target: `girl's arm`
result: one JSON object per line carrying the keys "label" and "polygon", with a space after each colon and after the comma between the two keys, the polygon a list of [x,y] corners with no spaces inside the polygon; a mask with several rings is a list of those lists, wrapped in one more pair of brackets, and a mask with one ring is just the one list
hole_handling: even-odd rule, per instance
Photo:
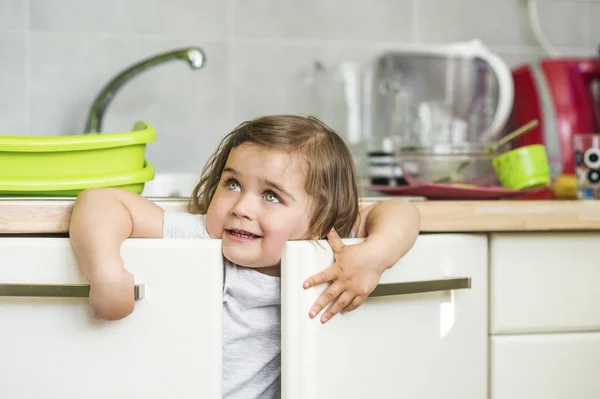
{"label": "girl's arm", "polygon": [[384,270],[394,265],[413,247],[419,233],[421,220],[420,212],[412,203],[402,199],[392,199],[373,204],[361,210],[360,224],[357,233],[357,237],[366,237],[366,241],[375,247],[379,247],[381,257],[380,262]]}
{"label": "girl's arm", "polygon": [[70,221],[69,234],[72,246],[78,258],[83,273],[90,284],[90,303],[97,317],[110,320],[123,318],[132,312],[134,306],[133,287],[134,283],[133,276],[125,269],[120,254],[120,248],[123,241],[130,237],[162,238],[163,209],[140,195],[119,189],[90,189],[82,192],[76,199]]}

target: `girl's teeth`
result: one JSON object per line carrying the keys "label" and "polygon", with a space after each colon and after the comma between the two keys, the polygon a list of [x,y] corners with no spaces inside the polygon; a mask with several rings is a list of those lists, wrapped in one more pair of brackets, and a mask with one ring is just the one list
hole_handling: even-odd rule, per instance
{"label": "girl's teeth", "polygon": [[234,235],[244,238],[251,238],[255,237],[253,235],[245,234],[235,231],[231,230],[231,233]]}

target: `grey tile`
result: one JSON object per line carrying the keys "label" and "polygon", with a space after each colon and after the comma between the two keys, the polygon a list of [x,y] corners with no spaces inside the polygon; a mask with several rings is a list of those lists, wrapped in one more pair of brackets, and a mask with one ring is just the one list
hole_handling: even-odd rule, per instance
{"label": "grey tile", "polygon": [[239,123],[245,120],[268,114],[273,114],[287,112],[295,112],[294,104],[290,104],[287,97],[288,92],[293,76],[304,68],[312,65],[312,60],[320,58],[323,52],[321,48],[312,46],[254,43],[232,45],[232,80],[234,100],[234,123]]}
{"label": "grey tile", "polygon": [[[332,127],[339,130],[346,129],[346,124],[349,120],[347,115],[352,112],[348,105],[359,106],[357,97],[360,93],[361,69],[384,47],[374,44],[355,45],[345,44],[297,45],[292,44],[238,43],[232,48],[232,68],[234,112],[234,120],[236,124],[246,120],[269,114],[288,113],[311,114],[319,117]],[[330,70],[334,70],[336,83],[324,91],[323,104],[318,105],[310,95],[308,83],[311,78],[311,72],[316,60],[320,61]]]}
{"label": "grey tile", "polygon": [[387,50],[393,49],[401,44],[396,45],[392,44],[385,44],[375,42],[371,43],[364,43],[360,44],[346,43],[326,43],[320,46],[320,59],[329,64],[333,64],[341,62],[348,62],[365,63]]}
{"label": "grey tile", "polygon": [[114,32],[118,26],[119,22],[119,11],[118,0],[105,0],[101,1],[87,0],[30,0],[30,18],[31,30],[36,31],[77,32]]}
{"label": "grey tile", "polygon": [[25,8],[26,2],[21,0],[0,0],[0,31],[16,30],[25,29]]}
{"label": "grey tile", "polygon": [[39,31],[111,33],[127,34],[174,35],[181,37],[199,38],[213,41],[226,39],[226,16],[227,6],[225,1],[197,0],[171,0],[167,2],[162,0],[55,0],[51,1],[43,0],[31,0],[31,21],[32,29]]}
{"label": "grey tile", "polygon": [[[512,68],[527,63],[535,62],[549,57],[541,47],[537,46],[532,46],[512,49],[503,47],[497,48],[491,45],[490,50],[498,55]],[[555,49],[557,50],[561,57],[596,57],[595,49],[590,46],[586,47],[564,47],[556,46]]]}
{"label": "grey tile", "polygon": [[600,24],[597,22],[600,21],[600,3],[594,3],[590,5],[590,14],[589,18],[590,28],[590,37],[591,45],[595,47],[596,55],[600,44]]}
{"label": "grey tile", "polygon": [[[207,55],[207,63],[202,70],[192,71],[183,62],[173,62],[155,67],[134,78],[119,91],[106,111],[103,128],[104,132],[129,131],[136,120],[144,119],[153,124],[157,132],[157,140],[148,146],[147,156],[159,172],[199,171],[221,138],[230,127],[226,117],[226,59],[225,44],[220,42],[200,43]],[[102,87],[121,70],[140,59],[159,52],[183,46],[182,41],[131,40],[100,38],[93,36],[61,36],[38,34],[32,36],[32,57],[38,57],[45,62],[32,65],[32,130],[37,134],[74,134],[82,132],[87,114],[93,100]]]}
{"label": "grey tile", "polygon": [[524,64],[534,62],[546,56],[541,48],[536,46],[525,47],[520,49],[516,49],[496,48],[492,45],[489,50],[499,56],[510,67],[508,68],[513,68]]}
{"label": "grey tile", "polygon": [[304,38],[334,40],[410,40],[412,36],[412,0],[306,0],[302,1],[292,0],[262,0],[258,1],[234,0],[234,35],[238,38]]}
{"label": "grey tile", "polygon": [[222,0],[171,0],[167,2],[163,0],[130,0],[124,1],[119,15],[124,17],[120,18],[120,31],[127,33],[157,33],[180,34],[186,37],[193,37],[203,41],[212,40],[224,40],[226,36],[226,22],[227,2]]}
{"label": "grey tile", "polygon": [[0,33],[0,71],[0,115],[0,135],[27,135],[26,126],[26,103],[25,48],[25,40],[24,33]]}
{"label": "grey tile", "polygon": [[561,57],[593,57],[598,58],[597,48],[590,46],[587,47],[556,47],[556,51],[557,50]]}
{"label": "grey tile", "polygon": [[479,38],[487,45],[535,45],[536,41],[530,29],[526,11],[526,3],[520,0],[462,0],[458,1],[438,0],[420,0],[418,13],[419,17],[419,39],[424,42],[448,42],[469,40],[475,38]]}
{"label": "grey tile", "polygon": [[567,46],[577,46],[581,47],[590,45],[590,22],[589,18],[591,5],[587,3],[569,0],[540,1],[538,9],[540,24],[544,33],[548,40],[554,47]]}

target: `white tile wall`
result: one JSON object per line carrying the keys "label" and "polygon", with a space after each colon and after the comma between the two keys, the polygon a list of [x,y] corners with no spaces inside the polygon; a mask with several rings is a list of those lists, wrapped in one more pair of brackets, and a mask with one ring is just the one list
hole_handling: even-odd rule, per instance
{"label": "white tile wall", "polygon": [[22,30],[25,28],[26,8],[27,2],[20,0],[0,0],[0,32],[14,30]]}
{"label": "white tile wall", "polygon": [[489,45],[510,45],[514,46],[535,44],[535,40],[527,25],[527,15],[522,0],[459,0],[420,0],[418,11],[420,40],[424,42],[446,42],[467,40],[474,37],[478,37]]}
{"label": "white tile wall", "polygon": [[255,1],[241,0],[235,2],[233,24],[235,38],[245,39],[264,38],[280,39],[289,38],[305,38],[323,40],[358,40],[362,41],[387,40],[411,41],[413,20],[412,15],[414,4],[413,0],[377,0],[373,1],[359,0],[263,0]]}
{"label": "white tile wall", "polygon": [[600,44],[599,37],[600,39],[600,24],[597,22],[600,21],[600,3],[596,1],[590,5],[590,28],[591,32],[590,37],[592,40],[592,45],[598,47]]}
{"label": "white tile wall", "polygon": [[0,33],[0,134],[9,135],[21,135],[27,128],[27,103],[26,76],[25,72],[26,66],[25,40],[22,33]]}
{"label": "white tile wall", "polygon": [[226,31],[226,16],[227,2],[211,0],[171,0],[167,1],[155,0],[30,0],[31,29],[35,31],[76,33],[81,32],[104,33],[119,35],[176,36],[187,38],[199,37],[204,41],[224,40]]}
{"label": "white tile wall", "polygon": [[540,14],[541,24],[547,28],[547,32],[548,40],[555,46],[587,47],[592,45],[591,26],[593,21],[595,26],[597,23],[586,16],[590,15],[592,4],[583,2],[575,2],[572,0],[562,0],[542,4],[541,10],[544,12]]}
{"label": "white tile wall", "polygon": [[[0,0],[0,134],[40,135],[73,134],[81,132],[91,102],[103,85],[120,70],[139,60],[165,50],[186,46],[200,46],[206,51],[207,61],[203,69],[194,72],[182,62],[173,62],[146,72],[129,83],[117,94],[105,117],[104,131],[127,131],[136,119],[145,119],[156,126],[158,141],[148,147],[148,155],[159,172],[198,172],[223,135],[244,119],[268,113],[292,111],[286,99],[286,87],[299,69],[309,66],[316,57],[330,64],[343,60],[364,61],[385,49],[408,43],[439,43],[479,38],[512,66],[544,56],[529,28],[524,0],[134,0]],[[600,3],[592,0],[540,0],[540,19],[550,41],[566,55],[594,55],[600,40]]]}

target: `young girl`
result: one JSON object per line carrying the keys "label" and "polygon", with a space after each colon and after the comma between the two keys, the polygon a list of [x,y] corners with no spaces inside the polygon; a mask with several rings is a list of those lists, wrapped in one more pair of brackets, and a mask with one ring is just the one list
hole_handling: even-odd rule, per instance
{"label": "young girl", "polygon": [[[313,318],[331,303],[320,319],[324,323],[337,313],[355,310],[375,288],[383,271],[397,262],[414,244],[419,231],[420,217],[415,207],[407,201],[389,200],[360,210],[358,202],[358,182],[351,153],[338,135],[315,118],[281,115],[263,117],[242,124],[224,138],[206,166],[193,195],[192,213],[164,212],[160,207],[141,196],[119,189],[97,189],[82,191],[75,203],[70,224],[70,237],[84,273],[90,284],[90,303],[97,317],[115,321],[130,314],[134,309],[133,276],[125,270],[120,254],[121,242],[130,237],[183,238],[213,238],[222,240],[222,249],[226,264],[223,292],[224,369],[223,390],[225,398],[279,398],[280,352],[279,274],[281,253],[287,240],[322,239],[326,236],[335,253],[335,264],[330,268],[305,280],[303,287],[332,282],[308,312]],[[343,246],[340,237],[368,237],[361,245]]]}

